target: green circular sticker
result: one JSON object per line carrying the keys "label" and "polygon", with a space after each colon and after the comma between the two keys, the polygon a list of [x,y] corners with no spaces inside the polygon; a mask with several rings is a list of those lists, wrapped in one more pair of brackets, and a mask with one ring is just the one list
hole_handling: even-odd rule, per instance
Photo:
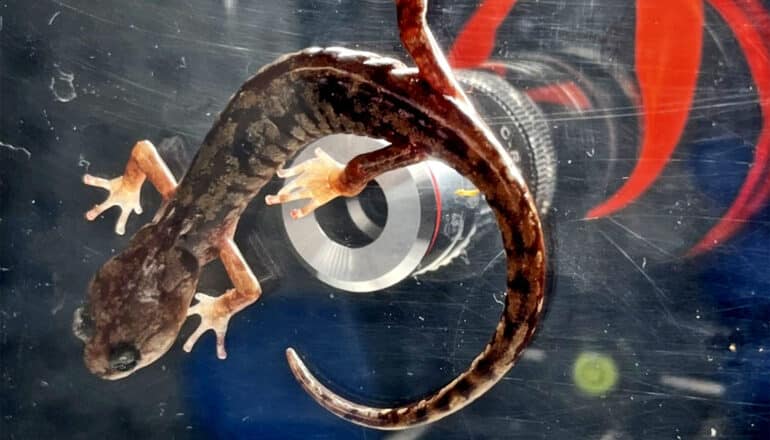
{"label": "green circular sticker", "polygon": [[608,391],[616,384],[618,377],[618,372],[617,367],[613,359],[609,356],[593,352],[584,352],[579,355],[576,360],[573,367],[573,379],[577,387],[586,394],[597,396],[605,394]]}

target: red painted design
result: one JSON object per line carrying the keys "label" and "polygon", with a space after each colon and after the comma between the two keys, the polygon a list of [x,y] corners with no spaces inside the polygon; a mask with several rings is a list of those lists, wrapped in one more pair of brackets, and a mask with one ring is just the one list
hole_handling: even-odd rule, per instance
{"label": "red painted design", "polygon": [[484,0],[470,19],[458,36],[448,54],[448,61],[453,68],[470,68],[479,66],[489,58],[494,48],[497,30],[515,4],[517,0]]}
{"label": "red painted design", "polygon": [[555,104],[576,110],[585,110],[590,109],[592,105],[589,99],[578,85],[571,81],[559,83],[554,83],[535,88],[529,89],[526,92],[529,97],[536,102],[541,103]]}
{"label": "red painted design", "polygon": [[703,3],[699,0],[672,0],[665,2],[654,0],[637,0],[636,68],[643,104],[643,138],[639,160],[631,175],[622,187],[605,202],[589,211],[587,218],[594,218],[609,215],[623,208],[645,192],[660,174],[678,143],[687,121],[695,90],[701,58],[703,21]]}
{"label": "red painted design", "polygon": [[[770,159],[770,98],[770,58],[768,54],[770,48],[766,45],[758,29],[762,29],[766,40],[770,41],[770,30],[767,26],[770,22],[770,18],[764,8],[755,0],[742,1],[744,10],[731,0],[710,0],[710,3],[730,26],[744,53],[757,88],[763,123],[761,132],[757,141],[754,161],[734,202],[716,225],[690,250],[689,255],[696,255],[707,251],[735,234],[751,216],[764,206],[770,196],[770,175],[768,175],[768,163]],[[753,24],[748,14],[756,20]]]}

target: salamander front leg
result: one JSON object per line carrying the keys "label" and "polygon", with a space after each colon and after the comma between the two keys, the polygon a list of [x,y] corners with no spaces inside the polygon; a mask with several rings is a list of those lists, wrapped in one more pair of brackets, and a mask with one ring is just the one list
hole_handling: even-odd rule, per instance
{"label": "salamander front leg", "polygon": [[287,203],[296,200],[307,199],[311,200],[304,206],[291,211],[291,216],[296,219],[310,214],[317,208],[339,196],[352,197],[357,195],[366,187],[367,183],[383,173],[422,161],[427,157],[427,149],[407,143],[406,145],[391,145],[376,151],[356,156],[345,165],[340,164],[319,148],[315,150],[316,157],[288,169],[278,170],[277,175],[285,178],[294,177],[277,194],[266,196],[265,201],[268,205]]}
{"label": "salamander front leg", "polygon": [[110,192],[104,203],[96,205],[84,215],[91,222],[109,208],[116,206],[122,209],[114,231],[120,235],[124,234],[127,220],[132,211],[141,215],[140,190],[147,177],[157,189],[165,201],[174,194],[177,182],[151,142],[144,140],[136,143],[132,151],[123,175],[109,180],[85,174],[82,181],[87,185],[103,188]]}
{"label": "salamander front leg", "polygon": [[209,330],[213,330],[216,335],[217,357],[224,360],[227,356],[225,348],[225,337],[230,318],[237,313],[256,301],[260,296],[262,291],[258,281],[248,266],[232,239],[226,239],[221,247],[219,256],[234,286],[218,297],[212,297],[199,292],[195,296],[198,302],[189,308],[187,316],[198,315],[202,318],[198,327],[189,337],[182,348],[189,353],[202,334]]}

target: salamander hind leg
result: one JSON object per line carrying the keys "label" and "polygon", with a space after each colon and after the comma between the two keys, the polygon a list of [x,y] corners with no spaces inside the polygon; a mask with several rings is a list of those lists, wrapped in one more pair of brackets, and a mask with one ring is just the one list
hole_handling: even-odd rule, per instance
{"label": "salamander hind leg", "polygon": [[140,141],[135,144],[123,175],[109,180],[87,174],[83,175],[83,182],[87,185],[105,189],[110,193],[105,201],[96,205],[84,215],[91,222],[105,211],[116,206],[122,211],[116,223],[115,232],[123,236],[128,218],[131,213],[141,214],[140,193],[143,184],[148,177],[161,194],[165,200],[173,195],[177,182],[153,145],[148,141]]}
{"label": "salamander hind leg", "polygon": [[230,319],[236,314],[257,300],[261,294],[261,288],[258,281],[249,268],[232,239],[226,239],[220,249],[220,258],[234,286],[218,297],[214,297],[201,293],[196,293],[195,298],[198,302],[188,309],[188,316],[199,315],[201,319],[199,326],[189,337],[183,347],[186,352],[190,352],[200,336],[209,330],[213,330],[216,336],[216,348],[218,358],[225,359],[227,355],[225,348],[225,338]]}

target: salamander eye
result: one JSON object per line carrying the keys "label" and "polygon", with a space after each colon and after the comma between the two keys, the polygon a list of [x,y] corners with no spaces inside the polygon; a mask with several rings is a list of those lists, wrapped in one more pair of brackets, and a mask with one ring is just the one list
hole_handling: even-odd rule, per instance
{"label": "salamander eye", "polygon": [[110,369],[121,372],[126,372],[135,368],[140,358],[140,352],[132,345],[127,343],[123,343],[113,347],[110,351],[109,362]]}

